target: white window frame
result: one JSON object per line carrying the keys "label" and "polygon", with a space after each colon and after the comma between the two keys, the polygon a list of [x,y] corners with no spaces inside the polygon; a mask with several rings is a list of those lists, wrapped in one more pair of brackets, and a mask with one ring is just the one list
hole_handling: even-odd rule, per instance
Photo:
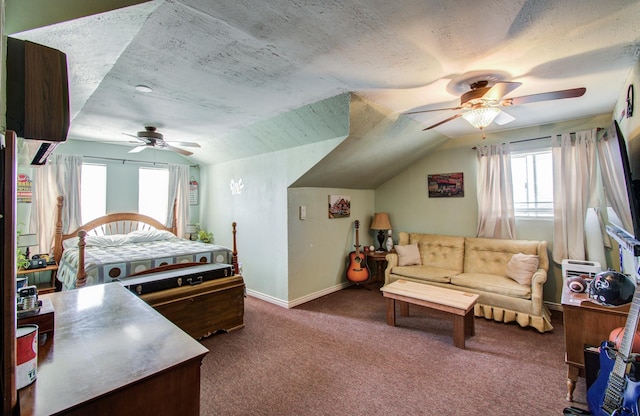
{"label": "white window frame", "polygon": [[[553,181],[551,172],[549,187],[551,187],[550,191],[551,201],[538,201],[539,187],[539,183],[540,176],[536,170],[540,168],[536,164],[536,156],[542,154],[548,155],[552,163],[551,147],[546,147],[533,150],[511,151],[512,171],[512,183],[514,187],[514,202],[515,216],[519,218],[537,218],[552,219],[554,214],[553,211]],[[527,178],[524,182],[526,187],[533,185],[533,190],[529,193],[529,187],[525,193],[527,196],[533,198],[528,201],[523,203],[516,200],[516,194],[515,189],[516,185],[522,183],[522,179],[516,176],[517,171],[514,167],[513,162],[514,158],[528,158],[530,162],[527,167]]]}

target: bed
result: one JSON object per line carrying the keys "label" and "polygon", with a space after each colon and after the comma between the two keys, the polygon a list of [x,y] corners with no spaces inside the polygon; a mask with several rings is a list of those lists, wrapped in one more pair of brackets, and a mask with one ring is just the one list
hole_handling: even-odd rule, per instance
{"label": "bed", "polygon": [[223,246],[193,241],[177,237],[175,222],[171,227],[167,227],[150,217],[136,213],[117,213],[104,216],[91,221],[68,234],[62,233],[62,209],[64,197],[60,196],[57,203],[57,213],[53,252],[58,268],[57,278],[63,290],[69,290],[85,286],[113,282],[128,277],[179,268],[186,268],[204,263],[217,263],[230,264],[234,273],[238,275],[238,267],[236,245],[236,223],[232,223],[233,243],[233,250]]}

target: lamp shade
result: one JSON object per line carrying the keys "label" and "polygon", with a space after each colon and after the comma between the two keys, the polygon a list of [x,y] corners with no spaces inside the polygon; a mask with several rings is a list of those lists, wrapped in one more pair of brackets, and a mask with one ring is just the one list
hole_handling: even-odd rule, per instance
{"label": "lamp shade", "polygon": [[477,128],[482,129],[486,127],[493,122],[496,117],[501,111],[498,107],[480,107],[478,108],[474,108],[467,112],[463,113],[462,117],[467,121],[473,126]]}
{"label": "lamp shade", "polygon": [[377,230],[388,230],[392,228],[390,222],[388,214],[389,213],[383,212],[381,213],[375,213],[373,220],[371,224],[370,229]]}
{"label": "lamp shade", "polygon": [[190,234],[194,234],[198,232],[198,228],[197,225],[193,224],[188,224],[186,227],[186,233]]}
{"label": "lamp shade", "polygon": [[36,234],[21,234],[17,236],[17,247],[29,247],[38,245],[37,236]]}

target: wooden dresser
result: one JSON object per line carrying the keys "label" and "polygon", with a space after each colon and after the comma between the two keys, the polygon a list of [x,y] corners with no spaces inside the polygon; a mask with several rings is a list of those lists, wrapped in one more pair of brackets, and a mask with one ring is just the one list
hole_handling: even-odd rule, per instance
{"label": "wooden dresser", "polygon": [[44,415],[59,414],[82,415],[156,415],[165,414],[198,415],[200,403],[200,364],[208,350],[117,282],[80,289],[43,295],[50,300],[55,310],[55,335],[39,346],[37,376],[36,381],[18,392],[21,415]]}
{"label": "wooden dresser", "polygon": [[574,293],[564,283],[562,295],[562,301],[566,348],[565,361],[568,366],[567,381],[567,400],[571,401],[573,397],[573,392],[579,376],[584,376],[584,346],[599,346],[601,342],[608,339],[611,331],[618,327],[625,327],[629,305],[618,307],[604,307],[590,301],[586,293]]}

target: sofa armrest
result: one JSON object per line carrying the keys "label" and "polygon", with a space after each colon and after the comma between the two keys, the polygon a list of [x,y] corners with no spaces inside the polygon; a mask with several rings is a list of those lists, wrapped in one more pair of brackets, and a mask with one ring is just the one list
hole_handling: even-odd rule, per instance
{"label": "sofa armrest", "polygon": [[531,296],[533,312],[534,315],[540,315],[543,301],[543,286],[547,279],[547,270],[540,268],[534,273],[532,277],[531,288]]}
{"label": "sofa armrest", "polygon": [[398,265],[398,257],[397,253],[389,253],[386,255],[387,265],[387,266],[385,270],[385,285],[390,283],[390,276],[392,268]]}

